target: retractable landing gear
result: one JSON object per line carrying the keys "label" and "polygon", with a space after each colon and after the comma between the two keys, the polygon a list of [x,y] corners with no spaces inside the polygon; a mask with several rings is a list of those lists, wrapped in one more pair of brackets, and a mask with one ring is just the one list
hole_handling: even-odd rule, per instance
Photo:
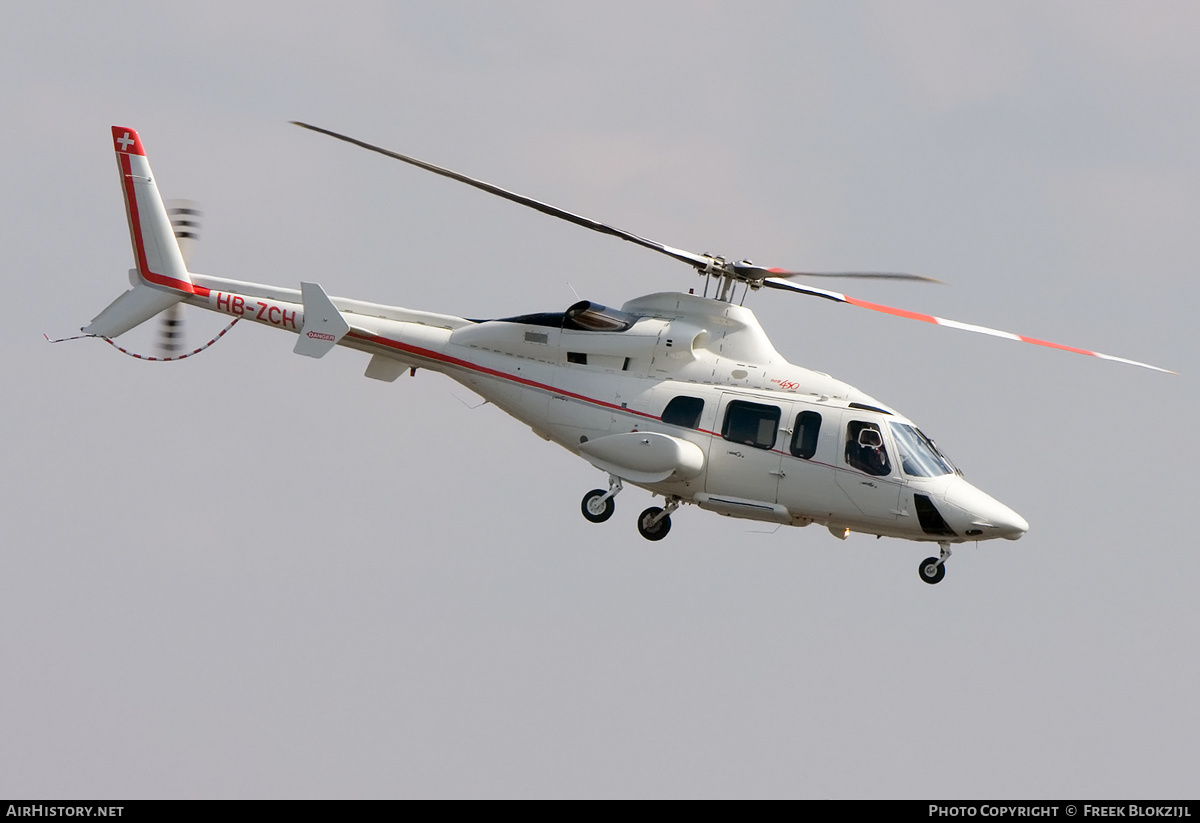
{"label": "retractable landing gear", "polygon": [[598,489],[590,491],[583,497],[581,504],[581,510],[584,517],[591,522],[598,523],[608,520],[615,511],[615,503],[613,499],[623,488],[620,478],[610,475],[608,491]]}
{"label": "retractable landing gear", "polygon": [[922,580],[931,585],[939,582],[946,576],[945,561],[950,557],[952,553],[948,542],[942,542],[938,544],[940,550],[938,558],[929,557],[922,561],[919,568],[919,574]]}
{"label": "retractable landing gear", "polygon": [[680,498],[673,497],[668,499],[665,508],[653,507],[648,508],[639,515],[637,526],[639,532],[645,539],[653,541],[661,540],[669,533],[671,526],[670,515],[680,506]]}

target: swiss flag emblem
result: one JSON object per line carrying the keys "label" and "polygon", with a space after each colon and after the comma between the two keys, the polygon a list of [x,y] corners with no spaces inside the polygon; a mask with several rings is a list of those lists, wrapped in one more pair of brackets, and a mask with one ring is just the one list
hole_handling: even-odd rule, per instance
{"label": "swiss flag emblem", "polygon": [[134,154],[144,156],[144,152],[138,135],[136,131],[130,128],[113,126],[112,129],[112,134],[114,142],[114,147],[117,153],[122,154]]}

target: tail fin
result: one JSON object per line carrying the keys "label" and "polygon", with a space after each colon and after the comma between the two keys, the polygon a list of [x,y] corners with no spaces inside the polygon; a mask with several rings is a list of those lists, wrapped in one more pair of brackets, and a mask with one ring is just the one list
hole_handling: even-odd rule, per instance
{"label": "tail fin", "polygon": [[163,310],[198,292],[193,286],[139,137],[134,129],[113,126],[112,137],[118,163],[136,265],[134,288],[121,296],[82,330],[86,333],[106,337],[114,337],[151,318]]}
{"label": "tail fin", "polygon": [[121,127],[112,127],[112,134],[119,167],[133,246],[140,279],[147,284],[192,294],[193,288],[166,210],[164,206],[140,140],[135,130]]}

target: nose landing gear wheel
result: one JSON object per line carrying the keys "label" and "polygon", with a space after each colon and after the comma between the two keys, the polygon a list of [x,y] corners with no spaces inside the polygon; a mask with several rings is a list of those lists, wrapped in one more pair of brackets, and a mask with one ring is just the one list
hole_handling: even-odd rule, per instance
{"label": "nose landing gear wheel", "polygon": [[936,584],[944,578],[946,572],[944,563],[938,564],[938,558],[930,557],[922,561],[919,568],[919,574],[922,580],[929,584]]}
{"label": "nose landing gear wheel", "polygon": [[637,527],[640,534],[647,540],[655,541],[663,539],[671,529],[671,521],[669,515],[663,515],[664,509],[657,507],[650,507],[642,512],[637,521]]}
{"label": "nose landing gear wheel", "polygon": [[584,517],[591,522],[598,523],[608,520],[613,514],[615,510],[615,502],[606,490],[596,489],[587,493],[583,498],[581,504],[581,510]]}

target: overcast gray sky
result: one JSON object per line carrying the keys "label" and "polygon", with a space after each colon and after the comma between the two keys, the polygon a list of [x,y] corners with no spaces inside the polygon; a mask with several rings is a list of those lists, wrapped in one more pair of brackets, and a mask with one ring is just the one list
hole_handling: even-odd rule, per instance
{"label": "overcast gray sky", "polygon": [[[0,797],[662,796],[1195,798],[1200,792],[1196,503],[1200,181],[1200,5],[1181,2],[604,3],[5,3],[0,42],[0,101],[8,147],[0,167],[0,257],[6,277],[0,568]],[[854,296],[1165,365],[1179,378],[772,292],[748,303],[787,358],[842,378],[916,419],[982,488],[1029,519],[1025,539],[960,547],[936,588],[916,576],[927,546],[855,535],[843,544],[818,527],[778,531],[685,508],[662,544],[642,541],[632,523],[650,496],[628,489],[605,525],[584,522],[578,500],[605,477],[434,373],[385,384],[362,378],[365,356],[341,350],[317,362],[291,354],[292,337],[244,323],[206,354],[176,365],[136,362],[95,341],[46,344],[84,325],[124,288],[132,259],[108,126],[138,128],[165,196],[198,199],[208,212],[196,270],[288,286],[314,279],[332,294],[480,318],[566,308],[579,294],[606,304],[699,283],[679,264],[286,124],[301,119],[442,164],[675,246],[793,268],[915,270],[949,285],[845,284]],[[187,333],[201,343],[224,323],[193,311]]]}

